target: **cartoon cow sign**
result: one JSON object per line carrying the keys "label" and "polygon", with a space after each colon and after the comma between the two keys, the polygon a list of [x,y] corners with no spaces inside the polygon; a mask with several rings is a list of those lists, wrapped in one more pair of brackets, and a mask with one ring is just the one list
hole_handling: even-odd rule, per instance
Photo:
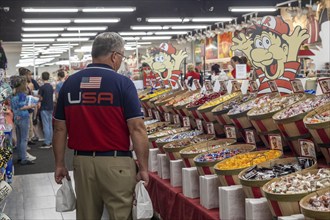
{"label": "cartoon cow sign", "polygon": [[294,79],[300,66],[298,59],[298,53],[301,45],[309,36],[306,29],[302,29],[299,25],[295,29],[290,36],[290,26],[279,16],[276,17],[272,16],[264,16],[260,23],[255,23],[252,27],[247,30],[247,35],[241,33],[236,37],[233,38],[233,45],[230,50],[234,51],[237,50],[242,51],[256,69],[256,73],[258,77],[260,85],[259,88],[259,93],[265,93],[270,91],[267,81],[271,80],[275,80],[280,92],[285,93],[291,93],[291,87],[290,80]]}

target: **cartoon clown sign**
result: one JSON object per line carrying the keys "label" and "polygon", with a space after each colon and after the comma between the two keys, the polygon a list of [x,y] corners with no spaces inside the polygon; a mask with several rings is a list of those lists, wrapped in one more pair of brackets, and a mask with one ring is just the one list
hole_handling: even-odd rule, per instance
{"label": "cartoon clown sign", "polygon": [[170,82],[172,87],[176,87],[181,73],[180,66],[183,60],[188,57],[187,53],[183,50],[178,51],[174,48],[172,44],[168,43],[162,43],[159,47],[151,51],[151,53],[146,55],[142,57],[142,63],[147,63],[151,68],[153,72],[157,74],[157,81],[162,80],[166,83]]}
{"label": "cartoon clown sign", "polygon": [[276,17],[272,16],[264,16],[260,23],[257,23],[247,30],[247,36],[241,32],[237,37],[233,37],[233,45],[230,50],[234,51],[237,50],[242,51],[256,69],[256,73],[259,80],[259,93],[265,93],[270,91],[267,81],[271,80],[275,80],[279,90],[279,92],[286,93],[291,93],[291,86],[290,81],[294,79],[300,66],[298,59],[298,52],[301,45],[309,36],[306,29],[302,29],[298,25],[290,35],[290,27],[280,16]]}

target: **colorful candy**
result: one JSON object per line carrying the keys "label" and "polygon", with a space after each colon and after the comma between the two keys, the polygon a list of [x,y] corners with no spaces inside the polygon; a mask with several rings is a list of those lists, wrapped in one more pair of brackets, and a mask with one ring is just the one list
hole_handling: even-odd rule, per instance
{"label": "colorful candy", "polygon": [[326,122],[330,121],[330,110],[328,110],[322,113],[318,114],[317,114],[310,118],[307,118],[306,122],[309,123],[319,123]]}
{"label": "colorful candy", "polygon": [[175,104],[174,103],[174,107],[188,104],[197,100],[203,97],[203,94],[199,93],[196,93],[191,96],[184,98],[186,99],[181,100]]}
{"label": "colorful candy", "polygon": [[227,102],[222,105],[220,105],[213,109],[212,112],[223,111],[221,110],[231,109],[238,106],[239,105],[250,100],[254,98],[256,98],[257,93],[252,93],[234,98]]}
{"label": "colorful candy", "polygon": [[[311,197],[308,202],[308,208],[318,211],[321,211],[330,212],[330,189],[329,192],[324,193],[323,195],[315,196]],[[329,215],[330,217],[330,214]]]}
{"label": "colorful candy", "polygon": [[156,143],[173,142],[171,141],[181,140],[186,138],[193,137],[199,135],[200,135],[204,132],[197,130],[193,130],[195,131],[189,131],[176,134],[157,139],[156,142]]}
{"label": "colorful candy", "polygon": [[191,138],[176,142],[172,143],[167,146],[170,148],[179,148],[190,145],[203,142],[211,139],[212,138],[211,135],[208,139],[206,136],[194,136],[196,137],[191,137]]}
{"label": "colorful candy", "polygon": [[157,132],[153,134],[148,136],[148,138],[154,138],[170,135],[175,134],[186,131],[189,128],[175,128],[177,129],[172,129],[159,132]]}
{"label": "colorful candy", "polygon": [[143,101],[150,99],[162,94],[170,91],[172,89],[161,89],[163,90],[158,90],[152,91],[152,92],[141,99]]}
{"label": "colorful candy", "polygon": [[210,100],[220,97],[221,93],[219,92],[220,93],[216,92],[213,92],[215,93],[208,94],[204,94],[201,98],[196,100],[192,102],[188,105],[187,104],[187,108],[196,107],[202,105],[208,101],[212,101]]}
{"label": "colorful candy", "polygon": [[219,161],[224,159],[229,158],[242,152],[241,150],[237,149],[222,149],[222,150],[210,153],[200,155],[200,156],[195,159],[197,163],[198,162],[210,162]]}
{"label": "colorful candy", "polygon": [[200,110],[205,109],[210,107],[218,105],[223,102],[228,101],[228,100],[233,98],[241,94],[240,92],[236,92],[232,94],[224,95],[222,96],[206,102],[201,106],[197,109]]}
{"label": "colorful candy", "polygon": [[145,126],[156,123],[157,122],[159,121],[157,119],[154,119],[150,120],[144,121],[144,124]]}

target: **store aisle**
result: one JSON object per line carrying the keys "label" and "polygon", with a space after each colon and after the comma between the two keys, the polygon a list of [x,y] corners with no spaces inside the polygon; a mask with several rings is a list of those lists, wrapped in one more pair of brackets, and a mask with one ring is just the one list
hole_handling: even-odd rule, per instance
{"label": "store aisle", "polygon": [[[75,212],[59,213],[55,211],[55,195],[60,185],[56,184],[54,180],[54,173],[41,173],[39,174],[21,175],[15,176],[12,184],[13,190],[6,200],[6,204],[1,204],[1,207],[4,207],[4,211],[11,219],[20,220],[38,220],[36,219],[45,220],[75,220]],[[101,219],[108,219],[106,211]],[[73,174],[71,170],[70,175],[73,178]]]}

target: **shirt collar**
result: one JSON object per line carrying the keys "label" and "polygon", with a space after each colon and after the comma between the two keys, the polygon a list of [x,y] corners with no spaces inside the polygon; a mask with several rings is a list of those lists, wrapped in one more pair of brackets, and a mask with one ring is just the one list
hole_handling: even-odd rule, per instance
{"label": "shirt collar", "polygon": [[100,67],[107,68],[112,70],[114,69],[110,66],[106,64],[98,63],[94,63],[90,64],[86,67]]}

